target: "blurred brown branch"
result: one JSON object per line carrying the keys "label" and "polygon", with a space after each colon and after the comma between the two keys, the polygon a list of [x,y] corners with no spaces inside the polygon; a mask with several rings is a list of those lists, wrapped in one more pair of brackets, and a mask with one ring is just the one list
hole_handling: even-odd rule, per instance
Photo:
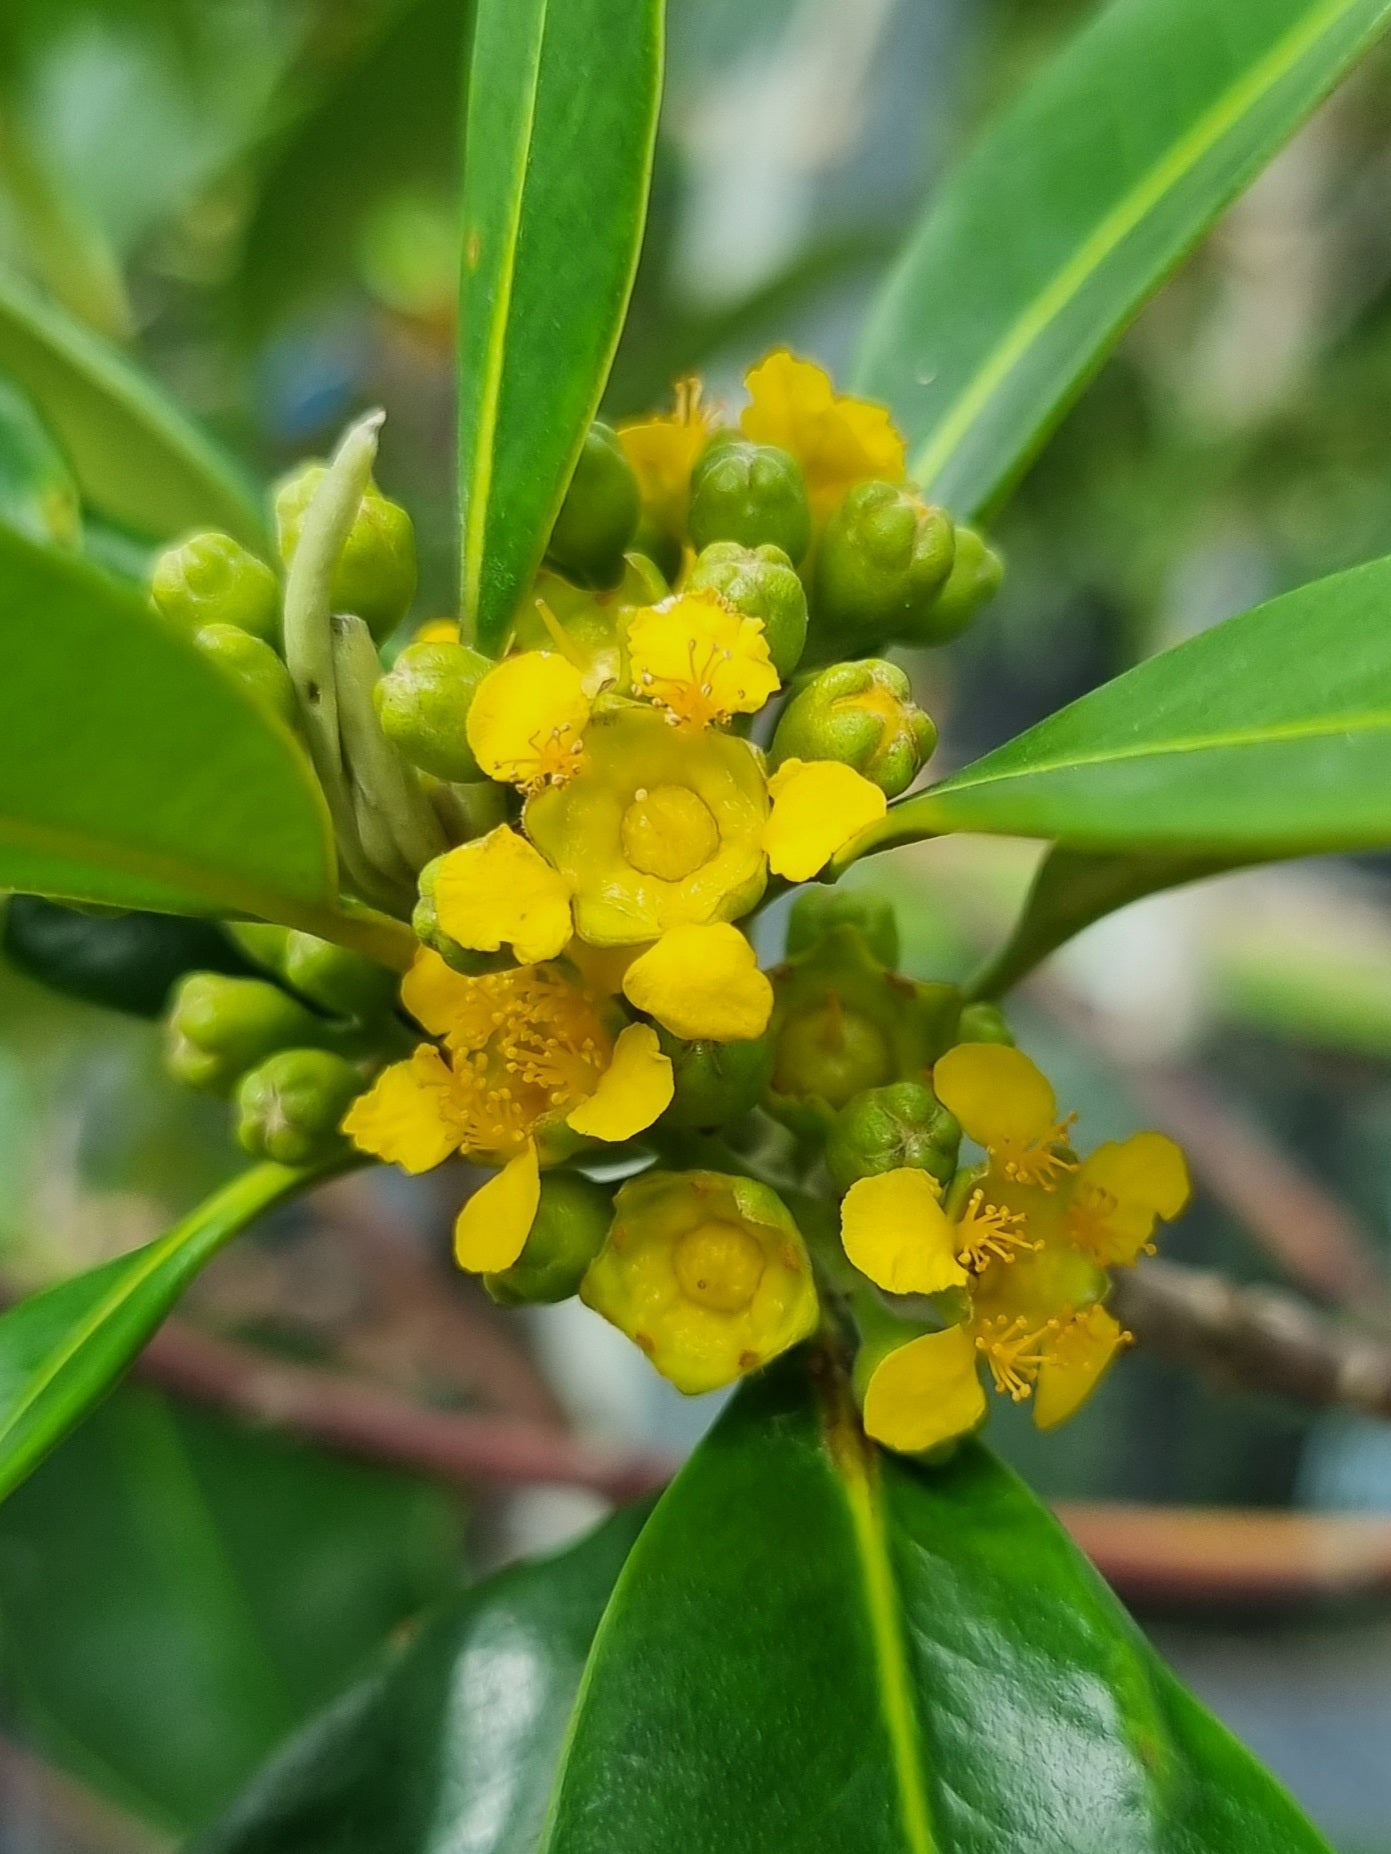
{"label": "blurred brown branch", "polygon": [[76,1854],[162,1854],[174,1845],[162,1833],[130,1816],[12,1740],[0,1736],[0,1823],[5,1833],[5,1845],[18,1847],[60,1845]]}

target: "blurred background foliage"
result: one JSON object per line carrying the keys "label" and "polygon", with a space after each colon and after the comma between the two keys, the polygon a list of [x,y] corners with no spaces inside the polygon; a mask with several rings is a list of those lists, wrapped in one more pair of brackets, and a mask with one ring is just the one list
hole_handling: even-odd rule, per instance
{"label": "blurred background foliage", "polygon": [[[459,108],[467,7],[454,0],[8,0],[0,10],[0,261],[149,367],[264,477],[325,446],[351,411],[387,405],[381,480],[415,514],[423,563],[418,619],[449,610],[453,580],[452,367]],[[157,1849],[212,1815],[263,1754],[438,1593],[507,1552],[554,1543],[601,1508],[595,1496],[553,1489],[453,1491],[314,1447],[192,1406],[139,1382],[118,1396],[0,1510],[0,1854]],[[961,646],[911,666],[943,734],[939,768],[979,753],[1153,650],[1291,585],[1391,550],[1391,56],[1381,52],[1332,99],[1147,310],[1061,429],[998,526],[1011,571],[999,602]],[[1198,1199],[1168,1246],[1174,1257],[1346,1303],[1388,1330],[1391,1229],[1391,895],[1382,858],[1245,874],[1142,904],[1084,934],[1019,1004],[1017,1028],[1096,1141],[1144,1119],[1157,1076],[1203,1104]],[[776,339],[844,368],[869,294],[924,193],[978,123],[1090,9],[1079,0],[671,0],[669,76],[648,240],[607,406],[616,417],[659,403],[688,369],[733,400],[743,368]],[[501,1322],[445,1264],[449,1185],[378,1180],[275,1216],[210,1270],[180,1320],[446,1407],[571,1423],[602,1442],[680,1452],[712,1415],[669,1394],[628,1347],[573,1305]],[[134,1246],[234,1166],[220,1110],[163,1081],[151,1023],[55,998],[17,971],[0,971],[0,1274],[10,1294]],[[1141,1354],[1057,1437],[998,1418],[992,1435],[1043,1492],[1076,1499],[1391,1512],[1391,1428],[1226,1391]],[[1346,1854],[1390,1850],[1391,1607],[1366,1595],[1241,1616],[1190,1591],[1184,1613],[1144,1616],[1198,1690],[1289,1780]],[[1030,846],[953,841],[856,870],[899,903],[912,972],[959,977],[1003,934],[1038,852]],[[1290,1166],[1350,1246],[1312,1260],[1280,1198]],[[139,571],[140,539],[88,533],[107,558]],[[29,517],[57,533],[66,519],[60,466],[52,499]]]}

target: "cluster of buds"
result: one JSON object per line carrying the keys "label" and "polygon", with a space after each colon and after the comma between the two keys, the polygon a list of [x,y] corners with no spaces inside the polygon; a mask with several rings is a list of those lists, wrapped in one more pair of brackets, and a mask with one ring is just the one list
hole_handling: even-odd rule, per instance
{"label": "cluster of buds", "polygon": [[492,1173],[458,1212],[456,1258],[505,1303],[580,1297],[634,1340],[668,1380],[692,1393],[724,1386],[816,1332],[853,1347],[867,1430],[890,1446],[920,1452],[967,1432],[985,1415],[984,1378],[1052,1423],[1076,1407],[1124,1340],[1104,1305],[1109,1266],[1132,1261],[1188,1190],[1178,1149],[1148,1133],[1079,1162],[1043,1077],[1013,1045],[999,1010],[900,975],[892,910],[822,886],[796,900],[783,965],[761,970],[749,928],[769,898],[818,875],[915,780],[936,740],[901,668],[870,653],[955,637],[999,582],[996,556],[905,482],[905,446],[882,407],[837,394],[821,369],[778,351],[752,370],[739,427],[722,427],[689,382],[669,415],[589,433],[547,549],[500,661],[473,650],[449,618],[424,624],[384,668],[377,644],[403,619],[415,585],[408,519],[371,485],[376,420],[353,429],[330,464],[299,472],[277,503],[285,580],[222,537],[196,537],[159,564],[155,605],[302,732],[325,790],[347,888],[412,922],[420,948],[400,987],[364,960],[276,928],[239,929],[266,980],[188,979],[173,1006],[170,1059],[187,1080],[236,1092],[247,1149],[305,1163],[340,1143],[418,1174],[459,1155]]}

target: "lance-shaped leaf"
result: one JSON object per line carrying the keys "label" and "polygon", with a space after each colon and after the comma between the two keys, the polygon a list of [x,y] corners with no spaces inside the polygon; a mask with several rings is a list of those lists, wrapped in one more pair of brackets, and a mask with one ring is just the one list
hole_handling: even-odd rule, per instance
{"label": "lance-shaped leaf", "polygon": [[648,1519],[606,1600],[594,1601],[613,1533],[601,1533],[556,1565],[510,1572],[474,1594],[288,1751],[196,1854],[417,1854],[446,1845],[479,1854],[655,1854],[677,1837],[689,1854],[841,1849],[847,1854],[1088,1854],[1144,1848],[1150,1854],[1229,1854],[1236,1848],[1326,1854],[1325,1846],[1273,1780],[1183,1691],[1055,1521],[1007,1470],[975,1444],[935,1471],[876,1453],[833,1389],[820,1398],[796,1362],[745,1388]]}
{"label": "lance-shaped leaf", "polygon": [[111,1388],[196,1274],[226,1242],[262,1211],[306,1186],[318,1173],[266,1163],[243,1173],[157,1241],[33,1295],[0,1315],[0,1498],[9,1493]]}
{"label": "lance-shaped leaf", "polygon": [[517,601],[539,561],[605,383],[631,287],[646,208],[660,86],[663,8],[661,0],[479,0],[468,88],[465,146],[459,376],[462,612],[480,648],[495,652],[505,639]]}
{"label": "lance-shaped leaf", "polygon": [[1391,0],[1114,0],[986,135],[936,197],[893,274],[867,330],[856,374],[860,388],[889,402],[909,439],[909,475],[963,518],[989,511],[1016,478],[1138,306],[1391,19]]}
{"label": "lance-shaped leaf", "polygon": [[201,430],[116,350],[9,273],[0,271],[0,371],[22,386],[60,440],[86,501],[106,517],[161,540],[194,528],[221,528],[253,548],[266,546],[263,514],[242,473]]}
{"label": "lance-shaped leaf", "polygon": [[932,788],[894,807],[839,855],[839,868],[872,850],[958,830],[1047,838],[1071,848],[1210,859],[1212,868],[1299,854],[1367,848],[1391,842],[1391,632],[1383,621],[1391,596],[1391,558],[1314,583],[1239,615],[1139,665]]}

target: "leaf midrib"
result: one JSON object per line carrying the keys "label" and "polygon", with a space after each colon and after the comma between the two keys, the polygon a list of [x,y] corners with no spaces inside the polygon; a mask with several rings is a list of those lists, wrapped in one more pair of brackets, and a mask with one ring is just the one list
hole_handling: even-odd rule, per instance
{"label": "leaf midrib", "polygon": [[914,457],[909,474],[928,488],[975,424],[984,408],[1038,341],[1150,211],[1191,172],[1241,117],[1299,63],[1300,59],[1357,4],[1357,0],[1326,0],[1326,4],[1295,28],[1223,94],[1112,208],[1016,319],[940,419]]}

